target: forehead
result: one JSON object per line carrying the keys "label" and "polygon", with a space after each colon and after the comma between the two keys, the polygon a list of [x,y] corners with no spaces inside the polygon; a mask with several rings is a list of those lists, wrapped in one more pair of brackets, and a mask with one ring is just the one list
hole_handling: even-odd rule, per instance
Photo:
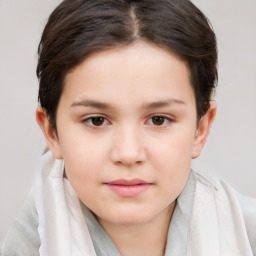
{"label": "forehead", "polygon": [[66,76],[64,86],[63,97],[70,100],[79,100],[84,97],[100,98],[104,101],[121,101],[128,97],[132,97],[133,101],[152,101],[156,98],[160,99],[164,97],[176,98],[183,101],[194,98],[192,86],[190,80],[190,72],[187,63],[173,53],[159,47],[145,43],[137,43],[129,46],[117,48],[96,53],[87,58],[81,63],[70,71]]}

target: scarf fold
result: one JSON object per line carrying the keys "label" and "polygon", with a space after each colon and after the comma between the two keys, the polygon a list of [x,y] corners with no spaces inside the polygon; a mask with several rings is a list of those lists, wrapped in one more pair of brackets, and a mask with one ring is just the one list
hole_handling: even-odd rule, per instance
{"label": "scarf fold", "polygon": [[196,188],[193,209],[190,226],[189,237],[189,242],[187,256],[253,256],[246,230],[243,216],[237,199],[236,192],[228,185],[222,181],[207,179],[196,173]]}
{"label": "scarf fold", "polygon": [[[41,241],[41,245],[39,251],[41,256],[96,256],[94,248],[87,225],[84,219],[78,197],[67,179],[63,177],[64,164],[62,160],[54,160],[50,152],[46,152],[41,159],[38,167],[40,174],[36,182],[34,189],[34,198],[39,220],[38,230]],[[189,238],[187,256],[253,256],[248,239],[242,214],[234,192],[229,186],[224,183],[213,181],[209,181],[196,173],[196,188],[193,209],[189,231]]]}
{"label": "scarf fold", "polygon": [[64,165],[62,160],[54,160],[49,151],[42,158],[39,167],[41,169],[41,173],[37,180],[34,192],[34,197],[39,219],[39,223],[38,230],[41,241],[41,245],[39,251],[41,256],[96,256],[91,238],[81,210],[79,200],[69,182],[66,178],[63,178],[63,173]]}

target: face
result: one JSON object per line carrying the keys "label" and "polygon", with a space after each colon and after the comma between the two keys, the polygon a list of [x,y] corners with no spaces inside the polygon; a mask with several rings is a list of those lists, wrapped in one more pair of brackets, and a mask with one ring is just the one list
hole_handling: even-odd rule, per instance
{"label": "face", "polygon": [[149,222],[169,213],[176,199],[184,187],[190,171],[191,159],[199,155],[207,135],[212,118],[210,114],[197,126],[196,104],[187,64],[177,56],[160,48],[144,43],[138,43],[131,46],[98,53],[93,55],[76,67],[66,76],[64,88],[57,111],[57,125],[58,137],[45,128],[48,124],[43,111],[38,110],[37,117],[54,156],[64,159],[66,175],[81,201],[96,214],[102,223],[123,224],[135,224]]}

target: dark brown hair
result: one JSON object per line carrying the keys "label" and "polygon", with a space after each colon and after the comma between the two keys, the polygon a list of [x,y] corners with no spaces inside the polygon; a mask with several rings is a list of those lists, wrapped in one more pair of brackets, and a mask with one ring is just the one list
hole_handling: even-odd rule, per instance
{"label": "dark brown hair", "polygon": [[164,48],[177,54],[189,64],[191,75],[191,81],[195,94],[198,119],[208,111],[209,103],[217,81],[217,48],[215,35],[204,14],[188,0],[68,0],[64,0],[51,14],[44,30],[38,50],[39,57],[37,69],[37,75],[40,82],[38,99],[41,105],[46,111],[53,128],[57,131],[56,122],[56,114],[59,101],[63,88],[66,73],[83,61],[90,54],[111,48],[119,47],[131,44],[137,41],[144,41]]}

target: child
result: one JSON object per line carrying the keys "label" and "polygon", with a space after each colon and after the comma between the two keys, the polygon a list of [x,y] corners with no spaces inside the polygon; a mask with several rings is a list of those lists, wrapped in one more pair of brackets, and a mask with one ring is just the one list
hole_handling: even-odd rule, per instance
{"label": "child", "polygon": [[40,83],[39,94],[40,105],[35,114],[50,150],[43,155],[38,167],[39,175],[32,194],[5,241],[2,254],[7,255],[77,256],[84,255],[92,256],[111,255],[133,256],[146,255],[238,256],[255,255],[256,201],[239,196],[226,184],[218,180],[206,178],[190,170],[191,160],[200,156],[216,112],[216,105],[212,98],[217,78],[217,53],[215,36],[205,16],[189,0],[65,0],[52,13],[43,33],[39,48],[39,59],[37,71]]}

